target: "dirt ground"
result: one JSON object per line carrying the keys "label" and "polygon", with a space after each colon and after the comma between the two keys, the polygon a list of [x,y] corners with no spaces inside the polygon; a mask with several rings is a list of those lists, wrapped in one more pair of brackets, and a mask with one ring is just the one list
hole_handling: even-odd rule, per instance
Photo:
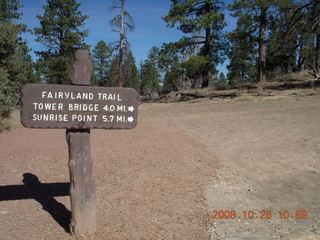
{"label": "dirt ground", "polygon": [[[270,239],[320,239],[320,193],[318,185],[320,178],[320,96],[319,91],[307,90],[286,91],[267,97],[243,97],[232,99],[205,99],[176,103],[150,103],[140,105],[138,126],[132,130],[113,131],[107,130],[93,130],[91,144],[97,190],[97,215],[98,229],[94,239],[118,240],[127,239],[205,239],[219,240]],[[26,129],[18,125],[10,131],[0,134],[0,240],[75,239],[69,234],[70,208],[68,189],[67,147],[64,130]],[[235,219],[226,219],[226,215],[213,219],[214,211],[237,214]],[[289,211],[288,219],[280,218],[280,212]],[[247,216],[254,213],[253,218]]]}

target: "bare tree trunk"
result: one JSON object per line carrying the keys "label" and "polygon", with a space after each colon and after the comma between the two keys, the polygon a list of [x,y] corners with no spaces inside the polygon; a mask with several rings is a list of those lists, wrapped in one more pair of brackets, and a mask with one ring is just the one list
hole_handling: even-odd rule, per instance
{"label": "bare tree trunk", "polygon": [[306,58],[304,57],[303,50],[305,46],[303,45],[303,41],[300,39],[302,38],[301,35],[298,35],[297,44],[297,53],[295,57],[295,67],[294,72],[298,72],[303,70],[304,66],[304,61],[305,63]]}
{"label": "bare tree trunk", "polygon": [[118,83],[118,87],[123,87],[124,85],[123,73],[124,57],[124,43],[125,39],[124,24],[124,14],[125,0],[121,0],[121,22],[120,35],[120,39],[119,56],[119,68]]}
{"label": "bare tree trunk", "polygon": [[260,23],[259,32],[259,83],[263,85],[266,81],[266,51],[265,40],[266,36],[267,18],[267,8],[265,7],[261,7]]}

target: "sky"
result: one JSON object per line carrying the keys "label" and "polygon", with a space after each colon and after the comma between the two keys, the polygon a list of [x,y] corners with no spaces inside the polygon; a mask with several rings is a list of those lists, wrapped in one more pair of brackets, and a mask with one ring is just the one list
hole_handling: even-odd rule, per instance
{"label": "sky", "polygon": [[[164,43],[173,42],[179,40],[183,35],[180,31],[175,28],[168,28],[162,19],[168,12],[171,4],[171,0],[126,0],[126,9],[133,17],[135,24],[135,30],[128,33],[128,40],[131,46],[131,49],[136,60],[137,65],[147,58],[148,51],[154,46],[160,47]],[[83,15],[90,16],[85,22],[84,29],[89,30],[89,36],[84,40],[93,49],[99,40],[103,40],[108,43],[117,41],[119,37],[117,32],[113,32],[109,22],[116,13],[116,9],[111,13],[109,9],[112,4],[112,0],[78,0],[81,4],[80,9]],[[23,5],[22,14],[23,12],[22,21],[31,30],[36,27],[39,27],[39,20],[35,15],[43,15],[44,11],[42,6],[46,4],[46,0],[21,0]],[[23,36],[28,42],[31,49],[33,58],[36,58],[34,51],[43,49],[42,45],[35,41],[35,36],[30,33],[25,33]],[[229,16],[228,10],[225,10],[226,16],[227,30],[232,30],[235,25],[235,19]],[[219,71],[226,73],[226,62],[218,67]],[[226,0],[225,5],[229,4],[232,0]]]}

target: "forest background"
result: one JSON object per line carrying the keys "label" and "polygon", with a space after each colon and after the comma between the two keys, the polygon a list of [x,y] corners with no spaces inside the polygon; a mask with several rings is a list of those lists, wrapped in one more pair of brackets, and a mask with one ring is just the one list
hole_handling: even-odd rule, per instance
{"label": "forest background", "polygon": [[[152,98],[169,92],[213,86],[221,89],[246,84],[258,84],[263,88],[264,84],[276,77],[303,71],[311,71],[316,77],[319,72],[320,66],[320,0],[236,0],[232,1],[208,0],[173,0],[162,3],[154,3],[148,7],[151,1],[105,0],[105,5],[97,4],[103,1],[97,1],[90,6],[91,12],[77,0],[57,0],[35,1],[0,0],[0,121],[8,117],[13,109],[18,105],[21,87],[26,83],[33,82],[39,83],[70,84],[68,74],[73,63],[73,54],[76,49],[90,49],[94,67],[92,85],[103,86],[134,87],[143,97]],[[134,17],[130,14],[144,5],[145,12],[155,16],[161,14],[151,33],[145,32],[145,37],[136,35],[140,41],[130,41],[130,34],[134,34],[136,28],[143,29],[143,25],[137,26]],[[90,27],[94,25],[101,26],[100,32],[104,32],[112,37],[97,39],[104,34],[93,35],[90,39]],[[96,17],[92,7],[104,6],[100,20],[86,25],[90,18]],[[144,42],[151,37],[156,45],[149,47],[146,54],[141,51],[153,42]],[[146,43],[138,50],[134,51],[138,56],[138,63],[132,49],[142,42]],[[155,22],[144,19],[144,25],[149,28]],[[37,24],[28,20],[31,15],[36,15]],[[42,6],[41,11],[37,12],[35,5],[36,2]]]}

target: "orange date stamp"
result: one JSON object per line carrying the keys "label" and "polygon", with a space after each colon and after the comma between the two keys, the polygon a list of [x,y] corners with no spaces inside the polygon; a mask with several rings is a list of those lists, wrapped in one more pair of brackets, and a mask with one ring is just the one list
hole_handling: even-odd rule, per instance
{"label": "orange date stamp", "polygon": [[306,219],[310,216],[309,215],[308,211],[301,209],[297,210],[282,210],[278,211],[264,210],[245,210],[241,211],[229,210],[213,210],[211,213],[211,219],[232,219],[230,220],[237,219],[259,219],[266,220],[276,218],[285,219],[283,220],[290,219]]}

